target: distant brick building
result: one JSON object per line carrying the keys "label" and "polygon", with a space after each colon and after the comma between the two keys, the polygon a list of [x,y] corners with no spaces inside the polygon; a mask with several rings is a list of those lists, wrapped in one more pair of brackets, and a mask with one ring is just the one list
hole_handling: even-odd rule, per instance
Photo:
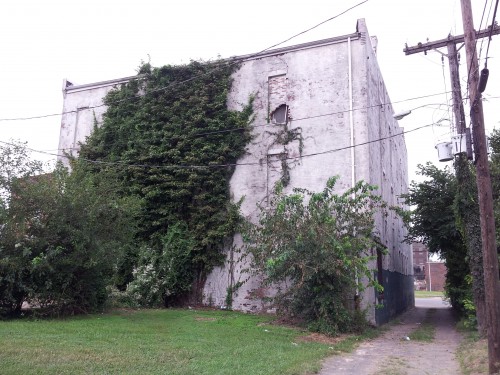
{"label": "distant brick building", "polygon": [[444,291],[444,289],[446,278],[446,274],[447,270],[444,262],[434,262],[430,261],[427,265],[426,276],[427,290],[432,291]]}
{"label": "distant brick building", "polygon": [[444,262],[430,260],[428,249],[423,243],[414,242],[412,245],[413,263],[414,279],[415,290],[444,291],[447,270]]}

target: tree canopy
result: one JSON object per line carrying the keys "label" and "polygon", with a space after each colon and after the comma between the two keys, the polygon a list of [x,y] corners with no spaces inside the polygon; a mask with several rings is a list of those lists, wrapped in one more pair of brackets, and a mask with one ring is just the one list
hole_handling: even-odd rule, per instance
{"label": "tree canopy", "polygon": [[106,300],[106,288],[113,277],[124,246],[128,245],[135,230],[134,214],[138,206],[134,199],[119,197],[115,194],[116,186],[111,178],[100,180],[90,175],[82,174],[77,171],[71,174],[59,163],[51,173],[45,172],[41,163],[32,160],[23,143],[1,148],[0,183],[1,195],[0,228],[0,313],[5,314],[19,314],[23,303],[42,308],[40,311],[60,314],[86,312],[101,308]]}
{"label": "tree canopy", "polygon": [[467,257],[467,248],[457,223],[455,212],[455,202],[457,195],[457,183],[455,175],[447,168],[440,169],[430,163],[419,165],[418,174],[426,178],[421,182],[413,181],[410,185],[409,192],[404,197],[407,205],[411,206],[411,211],[406,217],[406,222],[408,226],[408,240],[421,242],[427,245],[430,252],[438,253],[445,262],[447,267],[446,284],[446,292],[453,306],[458,309],[463,309],[463,301],[470,293],[470,286],[465,277],[470,273]]}

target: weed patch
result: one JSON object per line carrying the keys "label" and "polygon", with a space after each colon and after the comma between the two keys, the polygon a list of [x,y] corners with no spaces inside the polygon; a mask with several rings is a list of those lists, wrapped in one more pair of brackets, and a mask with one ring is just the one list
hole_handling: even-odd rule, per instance
{"label": "weed patch", "polygon": [[430,321],[432,316],[435,312],[435,309],[428,309],[426,317],[424,320],[409,336],[411,340],[427,342],[433,342],[435,335],[435,329],[434,325]]}
{"label": "weed patch", "polygon": [[481,338],[477,331],[465,328],[459,325],[458,329],[462,332],[464,338],[461,343],[457,351],[457,357],[459,361],[462,372],[465,375],[488,375],[488,357],[487,338]]}

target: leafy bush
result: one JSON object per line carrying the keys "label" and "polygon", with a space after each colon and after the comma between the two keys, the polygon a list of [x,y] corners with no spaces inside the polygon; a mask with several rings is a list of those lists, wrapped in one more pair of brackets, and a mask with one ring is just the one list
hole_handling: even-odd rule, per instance
{"label": "leafy bush", "polygon": [[363,313],[355,310],[353,300],[357,290],[361,292],[365,287],[362,278],[368,281],[367,285],[382,289],[373,276],[374,274],[368,263],[374,258],[371,251],[380,247],[373,235],[374,229],[374,216],[376,212],[385,208],[379,197],[372,194],[375,187],[360,182],[340,195],[335,193],[336,178],[330,178],[323,192],[315,193],[302,189],[295,189],[291,195],[285,195],[282,189],[278,187],[269,207],[260,207],[260,219],[258,225],[249,225],[245,235],[248,242],[248,250],[253,256],[255,269],[264,274],[266,283],[281,286],[274,300],[279,313],[289,317],[297,318],[307,323],[311,329],[333,335],[340,332],[353,331],[362,328]]}
{"label": "leafy bush", "polygon": [[138,267],[134,272],[134,279],[128,286],[127,291],[136,302],[142,306],[167,306],[173,304],[178,296],[184,295],[190,290],[193,282],[194,276],[192,265],[193,250],[196,243],[183,222],[170,227],[166,235],[162,239],[162,246],[160,251],[156,251],[146,246],[142,248]]}
{"label": "leafy bush", "polygon": [[115,186],[112,179],[98,180],[92,176],[81,174],[77,167],[71,174],[59,163],[51,174],[42,174],[42,167],[31,161],[20,144],[17,149],[12,150],[10,165],[4,165],[1,175],[8,176],[2,180],[3,194],[0,236],[0,299],[3,314],[19,314],[22,303],[27,301],[30,305],[41,307],[43,312],[56,314],[79,313],[92,311],[103,306],[107,296],[106,287],[112,278],[124,244],[130,243],[135,231],[133,213],[137,211],[138,202],[128,198],[119,198],[114,194]]}
{"label": "leafy bush", "polygon": [[[425,165],[419,165],[419,174],[426,179],[421,182],[412,182],[408,194],[403,196],[407,205],[415,208],[406,217],[406,223],[409,233],[407,241],[417,241],[425,243],[431,253],[437,253],[445,260],[447,271],[445,288],[446,294],[455,310],[462,314],[464,313],[464,301],[472,295],[471,283],[466,283],[466,276],[471,274],[471,267],[482,267],[482,259],[477,257],[481,251],[480,243],[473,241],[478,238],[477,228],[470,224],[478,221],[476,202],[471,201],[471,193],[475,190],[469,185],[459,186],[455,175],[450,172],[449,168],[439,169],[430,162]],[[482,284],[482,275],[474,280],[479,286],[475,292],[479,292]],[[461,173],[467,172],[469,166],[465,165]],[[469,250],[465,241],[469,240]],[[465,234],[469,235],[466,239]]]}

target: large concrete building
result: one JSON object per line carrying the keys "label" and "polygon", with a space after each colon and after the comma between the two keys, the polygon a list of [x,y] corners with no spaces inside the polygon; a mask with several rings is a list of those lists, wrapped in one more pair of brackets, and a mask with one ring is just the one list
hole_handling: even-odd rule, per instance
{"label": "large concrete building", "polygon": [[[398,197],[408,190],[406,145],[402,129],[393,117],[393,109],[378,66],[376,55],[376,38],[370,37],[363,19],[357,21],[356,31],[351,34],[239,57],[243,60],[240,67],[233,75],[233,85],[229,95],[228,108],[235,110],[241,109],[251,95],[255,95],[254,107],[255,121],[254,138],[246,155],[241,158],[230,181],[232,200],[237,201],[243,196],[242,213],[250,220],[256,220],[257,203],[266,203],[276,183],[286,175],[288,192],[295,186],[315,191],[323,189],[328,178],[339,175],[338,188],[344,191],[360,180],[379,186],[378,193],[391,205],[402,205]],[[410,246],[402,242],[406,233],[401,219],[391,212],[386,216],[376,217],[377,236],[388,251],[387,255],[378,254],[378,259],[373,265],[384,288],[384,295],[378,295],[373,288],[368,288],[363,294],[363,304],[367,309],[369,319],[375,323],[383,323],[413,304],[413,270]],[[79,145],[92,130],[95,122],[100,123],[105,107],[101,105],[103,97],[112,88],[132,78],[83,85],[74,85],[65,80],[63,89],[65,114],[62,119],[59,148],[71,153],[78,152]],[[238,310],[257,311],[267,308],[261,298],[269,292],[261,287],[260,279],[241,272],[247,266],[238,260],[232,249],[227,249],[227,263],[222,267],[215,269],[206,281],[204,288],[204,302],[220,306],[225,304],[228,288],[245,281],[234,293],[232,307]],[[285,127],[294,134],[284,145],[276,135]],[[242,243],[236,235],[234,244]],[[375,304],[381,304],[382,308],[375,308]]]}

